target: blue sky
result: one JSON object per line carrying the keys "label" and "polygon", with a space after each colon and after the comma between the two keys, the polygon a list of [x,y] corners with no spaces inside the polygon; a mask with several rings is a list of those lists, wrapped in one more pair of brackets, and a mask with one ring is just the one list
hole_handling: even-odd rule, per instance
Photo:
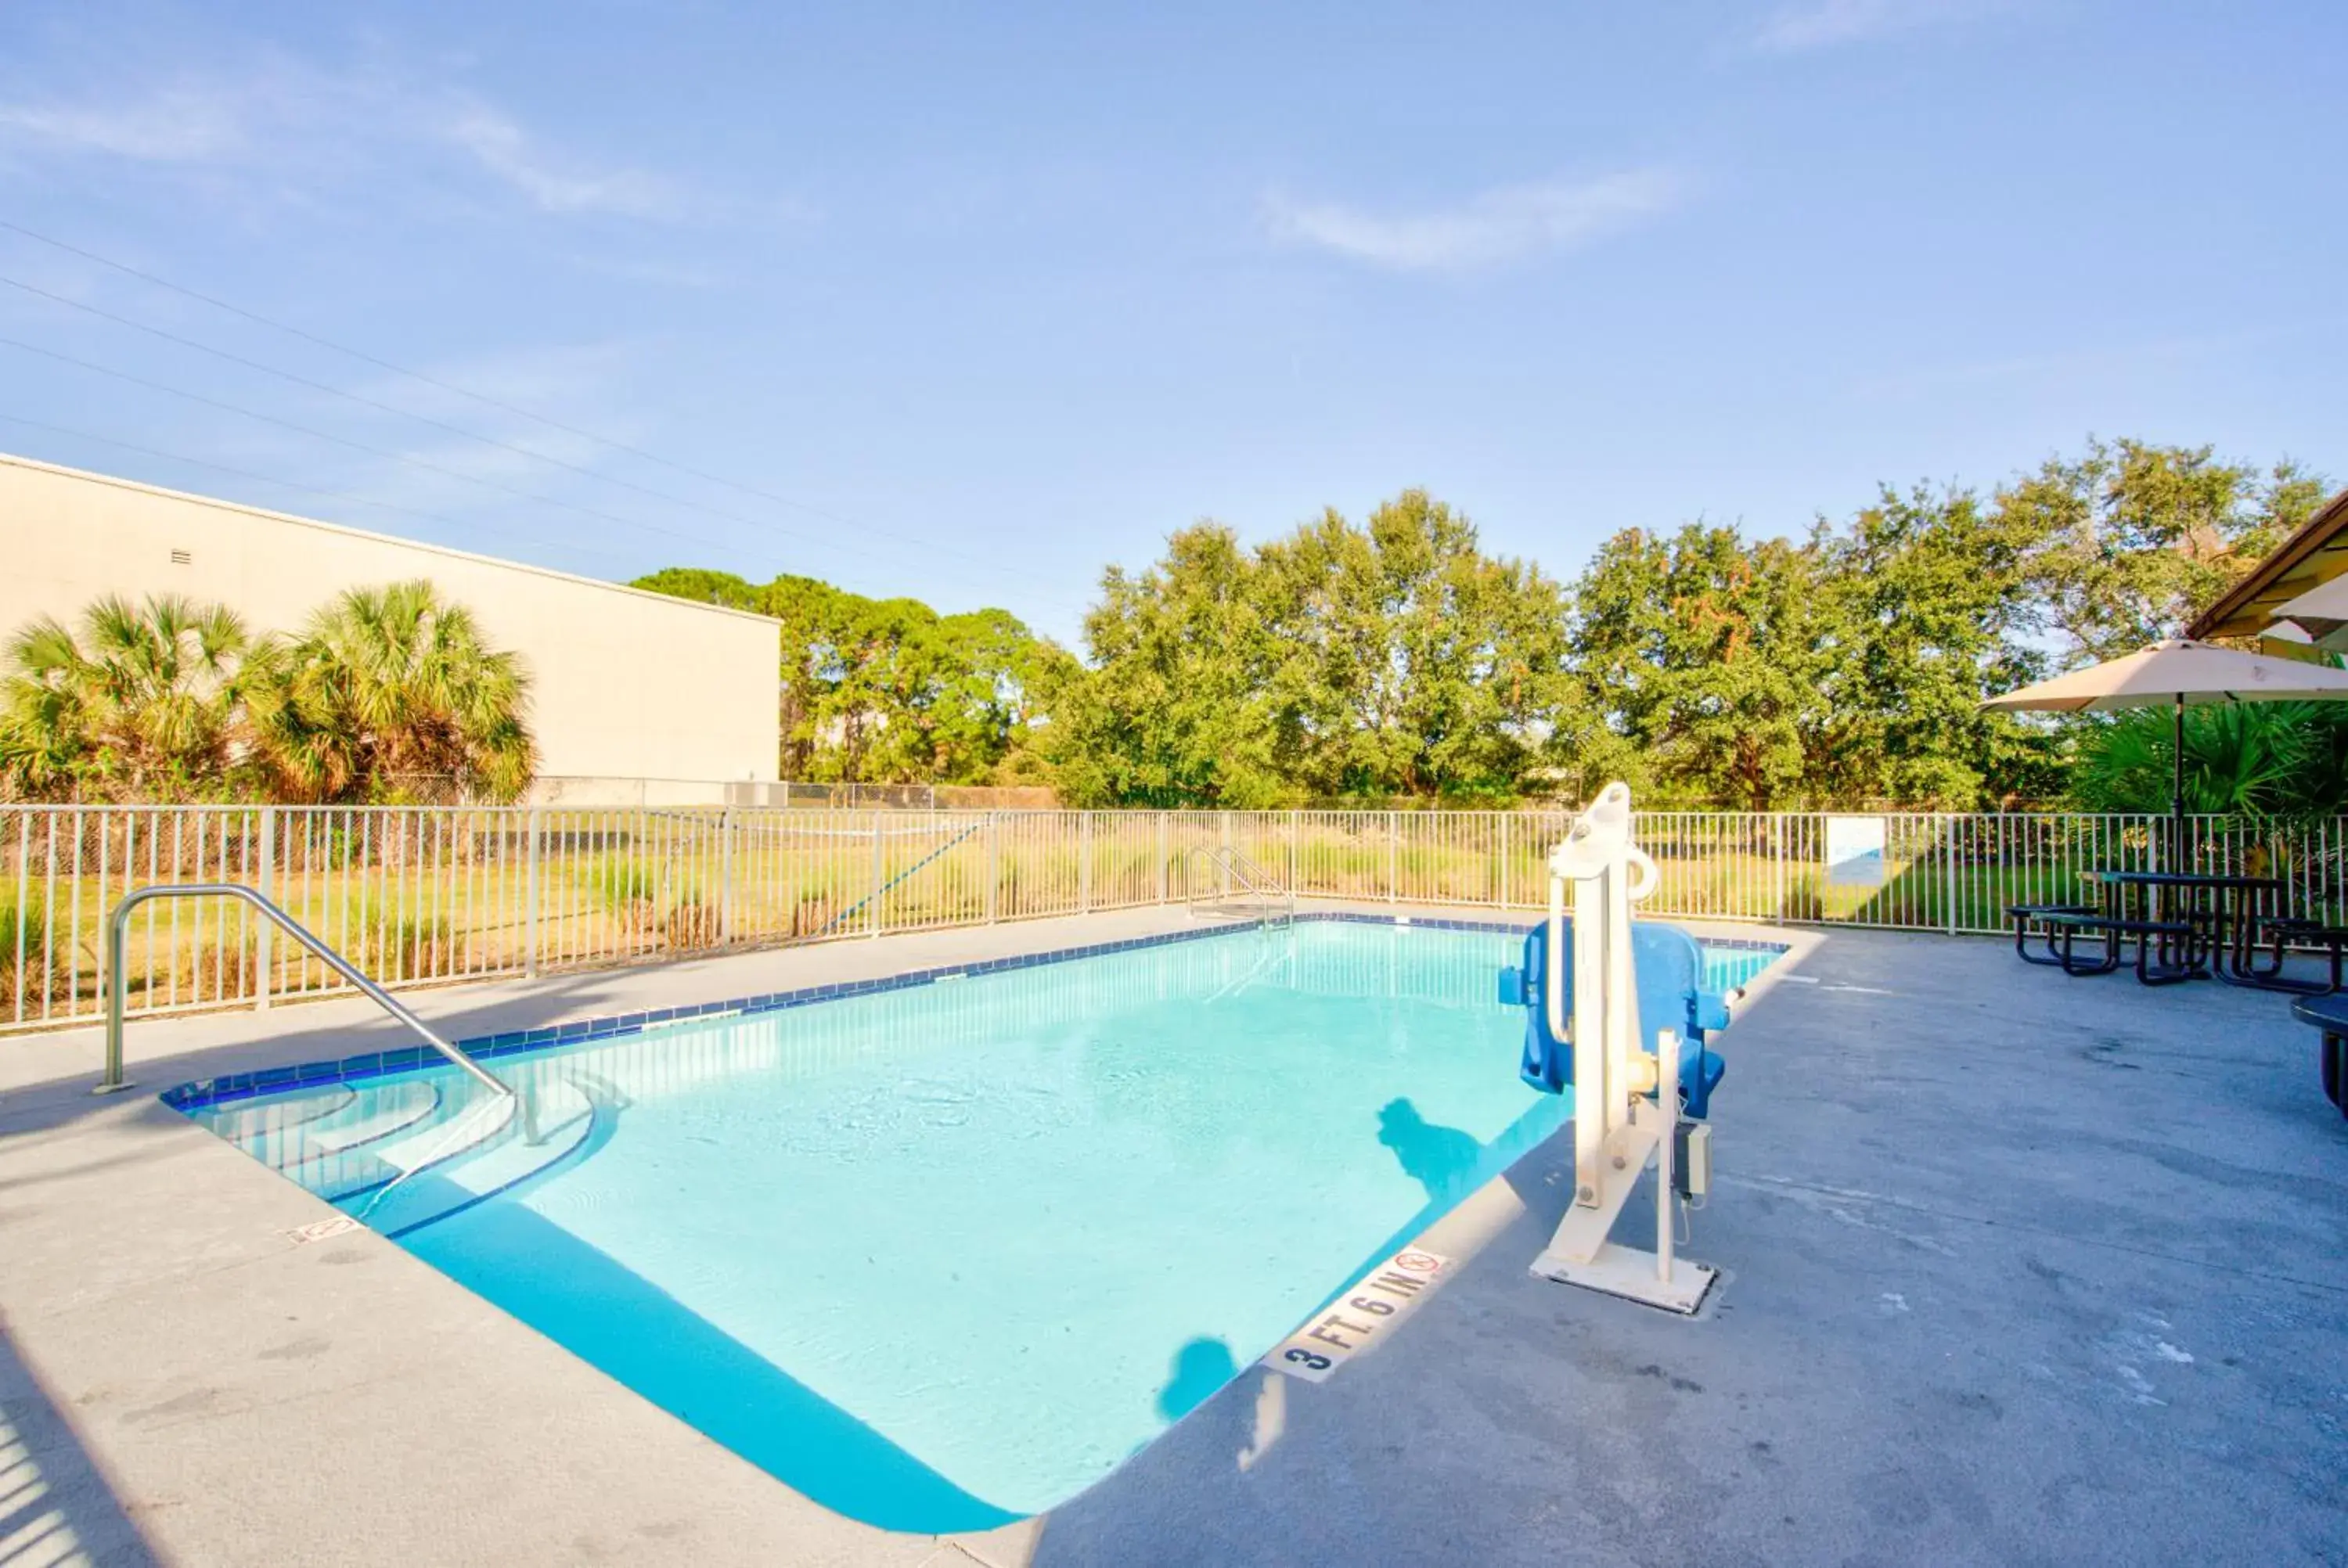
{"label": "blue sky", "polygon": [[[2348,48],[2341,7],[2059,0],[1790,0],[1748,4],[729,6],[658,4],[12,4],[0,10],[0,219],[511,406],[421,384],[0,228],[0,276],[88,308],[0,285],[2,338],[0,375],[0,448],[613,578],[677,562],[808,574],[955,609],[998,602],[1070,639],[1104,563],[1146,564],[1171,528],[1211,516],[1256,538],[1422,484],[1468,511],[1493,547],[1570,578],[1609,532],[1707,518],[1777,534],[1865,503],[1879,481],[1993,483],[2096,433],[2200,443],[2261,464],[2287,455],[2348,480],[2340,362],[2348,340],[2348,128],[2331,77]],[[274,424],[119,379],[123,374],[274,418]],[[89,313],[93,309],[211,346],[213,355]],[[587,438],[602,436],[729,486]]]}

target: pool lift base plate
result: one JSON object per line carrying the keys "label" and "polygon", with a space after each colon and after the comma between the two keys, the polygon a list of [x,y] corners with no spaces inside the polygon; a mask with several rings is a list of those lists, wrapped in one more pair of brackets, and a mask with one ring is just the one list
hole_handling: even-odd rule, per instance
{"label": "pool lift base plate", "polygon": [[1683,1315],[1693,1315],[1698,1310],[1719,1275],[1713,1266],[1678,1258],[1672,1260],[1670,1280],[1659,1279],[1654,1255],[1609,1243],[1601,1244],[1594,1258],[1585,1263],[1570,1262],[1545,1252],[1532,1263],[1531,1273],[1551,1281],[1585,1287]]}
{"label": "pool lift base plate", "polygon": [[[1596,1290],[1686,1316],[1697,1311],[1718,1276],[1716,1268],[1670,1254],[1659,1227],[1670,1224],[1667,1204],[1658,1204],[1658,1251],[1651,1252],[1618,1245],[1606,1239],[1630,1197],[1633,1181],[1620,1178],[1601,1184],[1599,1202],[1575,1204],[1562,1219],[1548,1247],[1531,1262],[1530,1272],[1538,1277]],[[1668,1192],[1671,1177],[1663,1162],[1662,1112],[1652,1102],[1633,1101],[1625,1123],[1612,1130],[1601,1148],[1599,1168],[1636,1174],[1653,1162],[1657,1182]]]}

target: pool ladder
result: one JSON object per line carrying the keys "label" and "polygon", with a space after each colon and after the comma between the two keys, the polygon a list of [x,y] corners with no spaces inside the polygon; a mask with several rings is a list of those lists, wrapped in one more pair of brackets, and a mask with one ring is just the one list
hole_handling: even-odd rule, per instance
{"label": "pool ladder", "polygon": [[226,897],[245,902],[297,939],[337,974],[484,1088],[510,1102],[516,1091],[436,1032],[326,943],[256,889],[236,883],[190,883],[149,886],[127,893],[116,905],[108,925],[106,1055],[104,1076],[94,1092],[108,1093],[130,1087],[124,1075],[122,1049],[127,983],[127,930],[129,915],[142,903],[166,897]]}
{"label": "pool ladder", "polygon": [[1186,857],[1187,911],[1194,917],[1205,912],[1253,916],[1269,923],[1292,923],[1295,912],[1295,893],[1245,853],[1231,845],[1198,845],[1190,848]]}

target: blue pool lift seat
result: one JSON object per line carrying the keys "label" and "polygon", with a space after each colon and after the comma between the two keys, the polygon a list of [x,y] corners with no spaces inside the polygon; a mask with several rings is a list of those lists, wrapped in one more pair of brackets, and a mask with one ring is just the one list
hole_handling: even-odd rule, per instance
{"label": "blue pool lift seat", "polygon": [[[1728,1026],[1728,999],[1704,989],[1705,969],[1697,941],[1677,927],[1652,922],[1632,922],[1632,934],[1637,994],[1639,1049],[1652,1053],[1661,1030],[1676,1030],[1681,1039],[1680,1081],[1684,1110],[1692,1117],[1706,1116],[1710,1094],[1725,1071],[1723,1061],[1707,1048],[1707,1033]],[[1548,922],[1534,925],[1525,935],[1521,967],[1500,970],[1500,1001],[1527,1009],[1527,1019],[1521,1075],[1528,1083],[1547,1092],[1560,1093],[1572,1083],[1573,1047],[1550,1034],[1543,989],[1547,974]],[[1572,1007],[1572,921],[1562,922],[1568,949],[1562,954],[1563,1014],[1570,1019]]]}

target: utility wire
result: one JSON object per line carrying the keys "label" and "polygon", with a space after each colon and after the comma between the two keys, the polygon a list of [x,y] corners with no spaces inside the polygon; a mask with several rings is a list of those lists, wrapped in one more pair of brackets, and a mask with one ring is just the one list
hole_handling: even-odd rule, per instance
{"label": "utility wire", "polygon": [[461,531],[487,527],[523,542],[556,549],[584,548],[604,555],[618,555],[608,547],[591,544],[582,539],[554,540],[518,532],[503,523],[469,522],[384,501],[360,494],[325,488],[132,443],[82,430],[0,411],[0,421],[97,444],[143,456],[167,460],[314,496],[355,503],[436,523]]}
{"label": "utility wire", "polygon": [[[663,502],[825,548],[839,548],[834,539],[797,530],[661,491],[532,448],[529,448],[279,368],[33,285],[0,273],[0,282],[45,300],[263,374],[371,409],[411,420],[466,440],[548,464],[584,477],[625,488]],[[998,565],[971,559],[971,563],[999,575],[1012,575]]]}
{"label": "utility wire", "polygon": [[293,432],[533,502],[717,548],[731,548],[695,535],[540,495],[404,454],[358,442],[210,396],[172,386],[15,339],[0,336],[0,346],[11,347],[137,385],[275,425]]}
{"label": "utility wire", "polygon": [[[274,425],[294,433],[499,492],[527,501],[722,550],[736,548],[704,537],[538,494],[405,454],[355,441],[211,396],[164,384],[16,339],[0,336],[0,345],[46,358],[136,385]],[[890,557],[845,543],[839,548],[880,561]]]}
{"label": "utility wire", "polygon": [[[416,382],[531,421],[544,426],[646,461],[673,471],[750,496],[845,527],[852,528],[934,554],[940,554],[1000,571],[998,564],[937,546],[930,541],[859,522],[854,519],[666,457],[639,446],[560,421],[520,406],[398,364],[380,357],[176,282],[142,269],[29,229],[5,219],[0,219],[1,229],[111,269],[155,286]],[[104,314],[68,299],[60,302]],[[156,329],[144,327],[136,323],[124,323],[168,336]],[[550,462],[561,461],[530,453]],[[596,473],[593,477],[611,478]],[[190,343],[201,349],[206,345]],[[613,478],[613,483],[626,483]]]}

